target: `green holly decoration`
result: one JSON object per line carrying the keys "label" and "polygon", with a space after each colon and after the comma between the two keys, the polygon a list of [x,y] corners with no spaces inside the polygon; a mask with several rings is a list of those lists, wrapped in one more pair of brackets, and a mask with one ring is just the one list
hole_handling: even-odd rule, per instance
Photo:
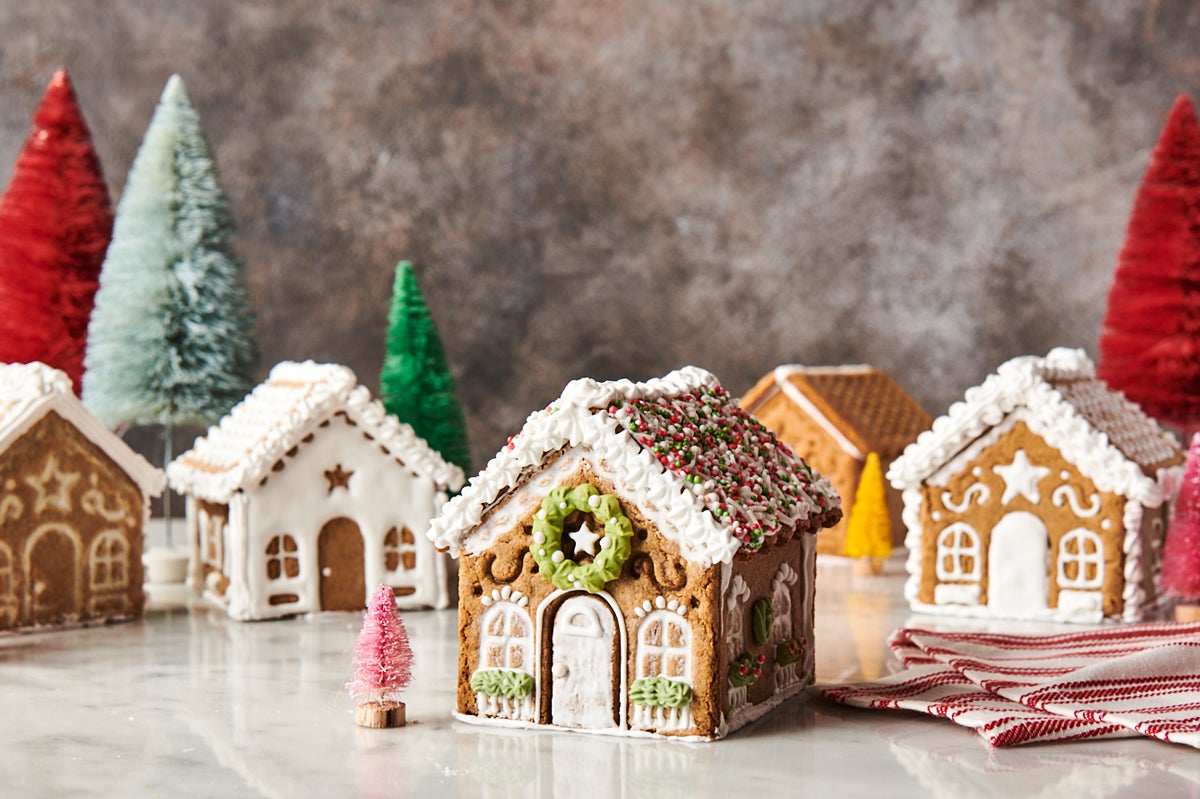
{"label": "green holly decoration", "polygon": [[729,668],[728,674],[730,682],[734,687],[744,687],[754,683],[762,676],[762,666],[766,658],[760,654],[755,656],[748,652],[744,652],[734,659]]}
{"label": "green holly decoration", "polygon": [[763,645],[768,642],[774,619],[774,612],[770,599],[764,598],[756,601],[752,608],[752,635],[756,644]]}
{"label": "green holly decoration", "polygon": [[403,260],[396,268],[385,355],[380,378],[380,396],[386,410],[407,424],[447,461],[470,473],[471,469],[468,440],[464,415],[456,394],[454,378],[448,366],[438,332],[419,287],[411,263]]}
{"label": "green holly decoration", "polygon": [[780,666],[787,666],[800,660],[804,653],[802,642],[798,639],[793,637],[778,644],[775,649],[775,663]]}

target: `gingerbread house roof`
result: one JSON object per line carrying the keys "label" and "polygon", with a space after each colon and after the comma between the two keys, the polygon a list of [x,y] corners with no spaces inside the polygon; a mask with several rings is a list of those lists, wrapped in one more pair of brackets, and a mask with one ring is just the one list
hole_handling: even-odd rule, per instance
{"label": "gingerbread house roof", "polygon": [[782,392],[790,401],[829,433],[846,453],[864,461],[868,453],[875,452],[886,462],[895,457],[923,431],[929,428],[932,418],[887,372],[868,365],[814,367],[798,365],[781,365],[764,377],[742,398],[742,405],[751,413],[777,393]]}
{"label": "gingerbread house roof", "polygon": [[167,472],[172,488],[214,502],[227,502],[232,494],[262,479],[280,459],[309,436],[317,433],[321,424],[340,411],[372,437],[374,445],[379,445],[415,473],[429,478],[442,489],[456,490],[465,482],[461,469],[447,462],[408,426],[389,414],[364,386],[357,385],[354,373],[343,365],[283,362],[272,368],[270,375],[189,450],[169,465]]}
{"label": "gingerbread house roof", "polygon": [[4,451],[50,412],[54,412],[74,426],[81,434],[98,447],[132,479],[145,496],[158,496],[165,486],[165,475],[134,451],[86,410],[73,391],[71,380],[64,372],[41,363],[25,363],[0,364],[0,453]]}
{"label": "gingerbread house roof", "polygon": [[1092,362],[1081,349],[1055,348],[1046,357],[1023,356],[1008,361],[980,385],[967,391],[963,401],[956,403],[892,463],[887,478],[899,489],[915,488],[986,431],[1018,409],[1024,409],[1029,427],[1080,469],[1100,490],[1114,492],[1153,508],[1165,501],[1160,470],[1178,468],[1185,458],[1175,438],[1128,400],[1096,379]]}
{"label": "gingerbread house roof", "polygon": [[548,408],[531,414],[524,426],[433,522],[428,535],[440,549],[478,554],[490,541],[464,543],[490,510],[536,471],[547,455],[572,447],[586,447],[594,460],[619,475],[628,499],[653,510],[669,521],[663,534],[675,540],[685,558],[702,565],[730,561],[739,551],[752,552],[798,532],[813,532],[838,522],[841,503],[831,485],[731,399],[709,372],[688,366],[662,378],[645,382],[576,380]]}

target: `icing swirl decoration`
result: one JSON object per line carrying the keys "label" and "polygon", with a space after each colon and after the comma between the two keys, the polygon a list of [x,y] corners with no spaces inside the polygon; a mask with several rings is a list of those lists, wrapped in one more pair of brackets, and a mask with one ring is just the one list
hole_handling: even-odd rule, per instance
{"label": "icing swirl decoration", "polygon": [[[628,518],[621,513],[616,496],[603,494],[591,483],[576,486],[559,486],[549,492],[534,517],[531,550],[541,575],[559,589],[566,590],[581,588],[593,594],[602,590],[607,583],[617,578],[631,553],[632,526]],[[588,564],[580,564],[564,556],[561,545],[565,518],[575,511],[590,513],[603,524],[604,534],[599,544],[599,551]]]}

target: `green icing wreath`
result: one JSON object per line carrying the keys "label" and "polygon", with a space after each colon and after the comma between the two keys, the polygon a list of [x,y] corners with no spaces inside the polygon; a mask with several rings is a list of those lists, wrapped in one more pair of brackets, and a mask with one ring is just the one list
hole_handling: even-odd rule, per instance
{"label": "green icing wreath", "polygon": [[[534,517],[531,550],[541,575],[559,589],[566,590],[581,588],[593,594],[600,592],[607,583],[617,578],[631,553],[632,526],[628,518],[622,514],[616,496],[602,494],[591,483],[573,487],[559,486],[552,490],[542,502],[541,509]],[[581,565],[563,555],[561,548],[564,520],[573,511],[591,513],[605,525],[599,551],[590,564]]]}

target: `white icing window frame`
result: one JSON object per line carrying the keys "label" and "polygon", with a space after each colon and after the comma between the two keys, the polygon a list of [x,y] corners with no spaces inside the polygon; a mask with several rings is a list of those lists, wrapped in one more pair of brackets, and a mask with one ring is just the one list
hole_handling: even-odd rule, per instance
{"label": "white icing window frame", "polygon": [[[974,528],[960,521],[948,525],[939,532],[936,541],[936,559],[935,563],[936,575],[939,581],[979,582],[982,574],[980,536]],[[970,571],[963,568],[964,560],[969,557],[972,565]],[[952,565],[949,569],[946,564],[948,560]]]}
{"label": "white icing window frame", "polygon": [[[88,561],[89,565],[88,575],[90,591],[94,593],[125,589],[129,583],[129,543],[119,530],[109,529],[98,534],[90,546]],[[105,566],[103,579],[99,579],[98,572],[101,566]],[[120,577],[114,580],[114,565]],[[107,542],[107,548],[101,552]]]}
{"label": "white icing window frame", "polygon": [[[484,670],[500,668],[524,672],[533,676],[532,668],[534,655],[533,640],[533,625],[529,613],[514,602],[503,600],[490,605],[480,618],[479,637],[479,669]],[[490,664],[486,662],[487,654],[492,647],[498,647],[502,653],[503,662],[499,664]],[[503,615],[502,633],[498,635],[489,632],[492,619],[497,615]],[[525,631],[524,635],[513,635],[513,618],[518,618],[522,624]],[[513,651],[521,652],[521,665],[514,665]]]}
{"label": "white icing window frame", "polygon": [[[692,636],[689,622],[675,611],[660,609],[647,614],[641,621],[638,628],[636,671],[636,678],[664,677],[692,685],[693,663],[691,641]],[[682,675],[672,675],[667,673],[668,658],[682,657]],[[648,640],[652,625],[656,620],[659,624],[660,643],[654,644]],[[676,625],[680,631],[680,645],[670,645],[670,625]],[[651,674],[650,664],[657,658],[658,670]]]}
{"label": "white icing window frame", "polygon": [[199,508],[198,516],[201,560],[204,564],[220,569],[223,565],[224,529],[227,520],[223,517],[211,515],[202,508]]}
{"label": "white icing window frame", "polygon": [[[1065,534],[1059,542],[1056,575],[1059,588],[1078,590],[1097,590],[1103,587],[1104,573],[1104,543],[1100,535],[1086,528],[1075,528]],[[1076,564],[1076,575],[1073,579],[1067,576],[1067,566],[1070,562]],[[1075,553],[1069,550],[1069,544],[1077,542]],[[1089,567],[1094,568],[1094,575],[1088,578]],[[1094,547],[1090,553],[1085,547],[1090,544]]]}
{"label": "white icing window frame", "polygon": [[[420,568],[421,561],[417,543],[416,533],[406,525],[399,524],[394,526],[385,532],[382,549],[383,557],[382,565],[385,574],[393,578],[415,574]],[[393,553],[396,555],[396,568],[388,569],[387,564],[388,556]],[[396,533],[396,544],[390,544],[387,538],[393,528]],[[412,568],[405,567],[405,556],[410,552],[412,556]],[[405,540],[406,533],[410,540]]]}
{"label": "white icing window frame", "polygon": [[14,556],[11,549],[5,542],[0,542],[0,606],[17,603]]}
{"label": "white icing window frame", "polygon": [[[264,577],[273,592],[277,586],[298,580],[303,576],[303,565],[301,561],[299,543],[295,536],[288,533],[279,533],[268,538],[263,550],[263,557],[262,566]],[[296,577],[288,576],[286,561],[290,559],[296,560]],[[270,573],[270,564],[274,561],[278,561],[279,571],[278,576],[272,577]],[[278,541],[277,551],[273,553],[269,552],[271,546],[274,541]],[[285,542],[289,538],[292,543],[293,549],[289,550],[285,549]]]}

